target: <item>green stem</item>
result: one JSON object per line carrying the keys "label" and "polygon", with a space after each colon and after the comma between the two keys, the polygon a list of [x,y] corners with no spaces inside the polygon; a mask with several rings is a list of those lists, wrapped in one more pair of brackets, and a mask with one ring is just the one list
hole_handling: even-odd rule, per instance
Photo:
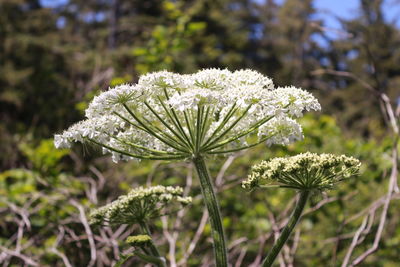
{"label": "green stem", "polygon": [[214,245],[214,250],[216,265],[216,267],[228,267],[227,258],[227,251],[225,243],[225,239],[224,234],[220,212],[216,195],[213,186],[211,182],[209,173],[203,157],[199,155],[192,160],[195,166],[199,177],[201,187],[204,200],[210,216],[210,220]]}
{"label": "green stem", "polygon": [[291,233],[295,227],[301,216],[303,210],[308,199],[310,192],[308,191],[303,191],[300,193],[300,197],[292,214],[286,226],[285,226],[278,239],[264,260],[262,264],[263,267],[268,267],[272,266],[273,263],[282,248],[288,239]]}
{"label": "green stem", "polygon": [[[151,241],[149,247],[150,245],[150,249],[152,256],[154,256],[159,259],[159,263],[158,266],[161,267],[166,267],[166,263],[164,257],[161,256],[157,248],[153,242],[154,241]],[[150,230],[148,226],[145,222],[140,222],[142,223],[139,223],[141,227],[143,232],[149,236],[151,236],[151,234]]]}
{"label": "green stem", "polygon": [[143,254],[135,251],[134,254],[135,255],[141,259],[146,262],[151,263],[158,266],[166,266],[164,260],[160,258],[155,257],[150,255]]}

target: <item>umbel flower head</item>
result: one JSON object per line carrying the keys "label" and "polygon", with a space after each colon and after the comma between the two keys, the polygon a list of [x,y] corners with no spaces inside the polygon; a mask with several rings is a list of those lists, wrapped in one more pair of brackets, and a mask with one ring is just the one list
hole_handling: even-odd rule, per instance
{"label": "umbel flower head", "polygon": [[168,205],[169,211],[176,211],[192,202],[192,197],[183,197],[183,189],[180,187],[174,187],[170,186],[166,187],[158,185],[153,187],[146,188],[140,187],[132,190],[126,195],[122,195],[116,200],[107,205],[92,211],[90,215],[90,223],[100,225],[113,225],[128,224],[143,223],[150,219],[155,218],[167,213],[166,209]]}
{"label": "umbel flower head", "polygon": [[308,152],[289,157],[281,157],[261,162],[253,167],[251,173],[246,180],[242,183],[242,187],[249,190],[259,187],[278,187],[291,188],[299,190],[320,191],[331,189],[334,185],[342,180],[357,174],[361,165],[360,161],[352,157],[348,157],[344,155],[322,154],[317,154]]}
{"label": "umbel flower head", "polygon": [[152,241],[152,238],[148,235],[137,235],[133,236],[130,236],[126,239],[126,243],[134,247],[144,247],[150,245]]}
{"label": "umbel flower head", "polygon": [[[301,116],[304,111],[320,110],[320,104],[309,92],[291,86],[275,88],[271,79],[253,70],[240,70],[232,72],[218,69],[205,69],[193,74],[182,75],[164,71],[152,73],[140,77],[138,83],[133,85],[121,85],[102,93],[93,99],[86,111],[86,119],[75,124],[61,134],[55,135],[55,145],[59,148],[69,147],[74,142],[91,143],[102,147],[104,153],[111,152],[114,161],[133,159],[177,160],[190,158],[202,154],[218,154],[232,152],[247,148],[263,142],[270,144],[286,144],[302,138],[302,129],[295,119]],[[258,134],[258,143],[247,144],[249,134]]]}

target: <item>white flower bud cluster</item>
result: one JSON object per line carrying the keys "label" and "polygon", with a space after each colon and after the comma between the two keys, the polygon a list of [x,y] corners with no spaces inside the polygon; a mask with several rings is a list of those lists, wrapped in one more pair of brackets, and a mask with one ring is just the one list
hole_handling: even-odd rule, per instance
{"label": "white flower bud cluster", "polygon": [[185,158],[199,152],[207,153],[214,149],[222,150],[218,143],[233,139],[226,143],[226,147],[238,145],[235,139],[245,144],[246,130],[250,133],[256,132],[260,138],[271,136],[266,142],[270,144],[286,144],[302,138],[302,130],[295,118],[302,116],[303,111],[320,110],[320,104],[309,92],[293,87],[275,87],[271,79],[253,70],[240,70],[232,72],[225,69],[205,69],[193,74],[182,75],[164,71],[152,73],[142,76],[136,85],[120,85],[95,97],[85,112],[87,119],[72,126],[61,134],[55,135],[55,145],[59,148],[69,147],[72,142],[91,142],[103,147],[103,152],[112,152],[114,160],[138,158],[142,155],[153,155],[152,159],[161,159],[164,152],[177,158]]}
{"label": "white flower bud cluster", "polygon": [[126,240],[126,243],[134,247],[143,247],[148,245],[151,243],[152,239],[149,235],[137,235],[133,236],[129,236]]}
{"label": "white flower bud cluster", "polygon": [[145,222],[149,219],[162,216],[161,212],[171,205],[176,204],[180,204],[174,209],[176,210],[191,203],[193,198],[189,197],[183,197],[183,189],[180,187],[174,187],[170,186],[166,187],[160,185],[146,188],[140,187],[132,190],[126,195],[121,196],[116,200],[100,208],[93,210],[90,215],[90,220],[91,224],[107,224],[111,225],[130,224]]}
{"label": "white flower bud cluster", "polygon": [[318,154],[307,152],[295,156],[274,158],[270,160],[264,161],[257,165],[253,166],[252,171],[246,180],[242,182],[242,187],[246,189],[253,189],[257,187],[272,187],[277,186],[302,190],[324,190],[332,188],[338,182],[344,179],[352,176],[358,174],[361,164],[359,160],[355,158],[343,155],[323,154]]}

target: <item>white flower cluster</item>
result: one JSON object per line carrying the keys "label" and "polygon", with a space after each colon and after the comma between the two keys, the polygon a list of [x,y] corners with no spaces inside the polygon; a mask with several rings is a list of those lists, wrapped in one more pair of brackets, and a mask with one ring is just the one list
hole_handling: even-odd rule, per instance
{"label": "white flower cluster", "polygon": [[90,224],[106,224],[110,225],[131,224],[145,222],[149,219],[162,216],[161,211],[165,209],[166,207],[175,203],[180,204],[180,206],[186,206],[192,202],[192,197],[183,197],[183,189],[180,187],[174,187],[170,186],[166,187],[159,185],[147,188],[140,187],[132,190],[126,195],[122,195],[116,200],[100,208],[93,210],[90,215]]}
{"label": "white flower cluster", "polygon": [[73,125],[66,131],[61,135],[55,135],[54,143],[57,148],[68,148],[71,146],[71,142],[85,142],[85,138],[90,138],[95,140],[101,143],[105,143],[109,141],[109,136],[118,133],[120,130],[125,128],[126,123],[118,118],[114,116],[110,115],[98,116],[95,120],[88,119],[88,120],[81,121]]}
{"label": "white flower cluster", "polygon": [[274,158],[270,160],[261,162],[260,164],[253,166],[252,171],[247,180],[242,183],[242,187],[246,189],[253,189],[257,187],[262,187],[277,186],[302,190],[323,190],[332,188],[338,182],[344,179],[357,174],[361,165],[360,161],[355,158],[343,155],[323,154],[318,154],[307,152],[290,157],[286,157]]}
{"label": "white flower cluster", "polygon": [[152,73],[142,76],[136,85],[120,85],[95,97],[86,111],[87,119],[74,125],[62,133],[55,136],[55,144],[57,148],[69,147],[72,142],[91,142],[103,147],[103,152],[112,152],[114,160],[138,158],[161,159],[183,159],[198,153],[218,152],[225,148],[230,148],[245,144],[247,134],[256,133],[269,144],[286,144],[302,138],[302,130],[295,118],[302,116],[303,111],[320,110],[320,104],[309,92],[293,87],[275,87],[271,79],[253,70],[240,70],[232,72],[218,69],[205,69],[193,74],[182,75],[164,71]]}

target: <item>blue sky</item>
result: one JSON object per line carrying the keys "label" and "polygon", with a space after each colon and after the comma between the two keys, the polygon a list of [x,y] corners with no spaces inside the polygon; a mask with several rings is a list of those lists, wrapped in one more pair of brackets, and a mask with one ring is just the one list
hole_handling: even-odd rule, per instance
{"label": "blue sky", "polygon": [[44,6],[49,7],[54,7],[58,5],[67,3],[69,1],[67,0],[42,0],[38,1]]}
{"label": "blue sky", "polygon": [[[319,11],[319,17],[323,19],[328,27],[338,27],[340,26],[335,17],[336,16],[347,18],[351,18],[357,16],[359,5],[360,0],[317,0],[315,2],[315,6]],[[386,19],[390,22],[397,19],[397,25],[400,26],[400,19],[399,21],[400,13],[400,1],[392,0],[385,0],[384,3],[383,9]]]}
{"label": "blue sky", "polygon": [[[336,18],[339,17],[348,19],[357,16],[360,0],[315,0],[314,3],[315,7],[318,11],[316,18],[321,19],[325,22],[325,26],[333,28],[340,28],[340,24]],[[396,25],[400,27],[400,0],[384,0],[384,5],[383,9],[386,19],[390,22],[397,19]],[[283,3],[285,0],[276,0],[277,3]],[[263,2],[263,0],[255,0],[258,1]]]}
{"label": "blue sky", "polygon": [[[357,15],[360,0],[316,0],[314,2],[315,6],[318,11],[316,18],[323,20],[326,27],[339,29],[340,25],[336,18],[336,17],[347,18],[351,18]],[[387,21],[392,21],[397,19],[396,24],[400,27],[400,0],[384,0],[384,11]],[[39,0],[43,5],[48,7],[52,7],[68,2],[68,0]],[[274,0],[278,3],[284,2],[284,0]],[[265,0],[254,0],[258,2],[262,2]]]}

